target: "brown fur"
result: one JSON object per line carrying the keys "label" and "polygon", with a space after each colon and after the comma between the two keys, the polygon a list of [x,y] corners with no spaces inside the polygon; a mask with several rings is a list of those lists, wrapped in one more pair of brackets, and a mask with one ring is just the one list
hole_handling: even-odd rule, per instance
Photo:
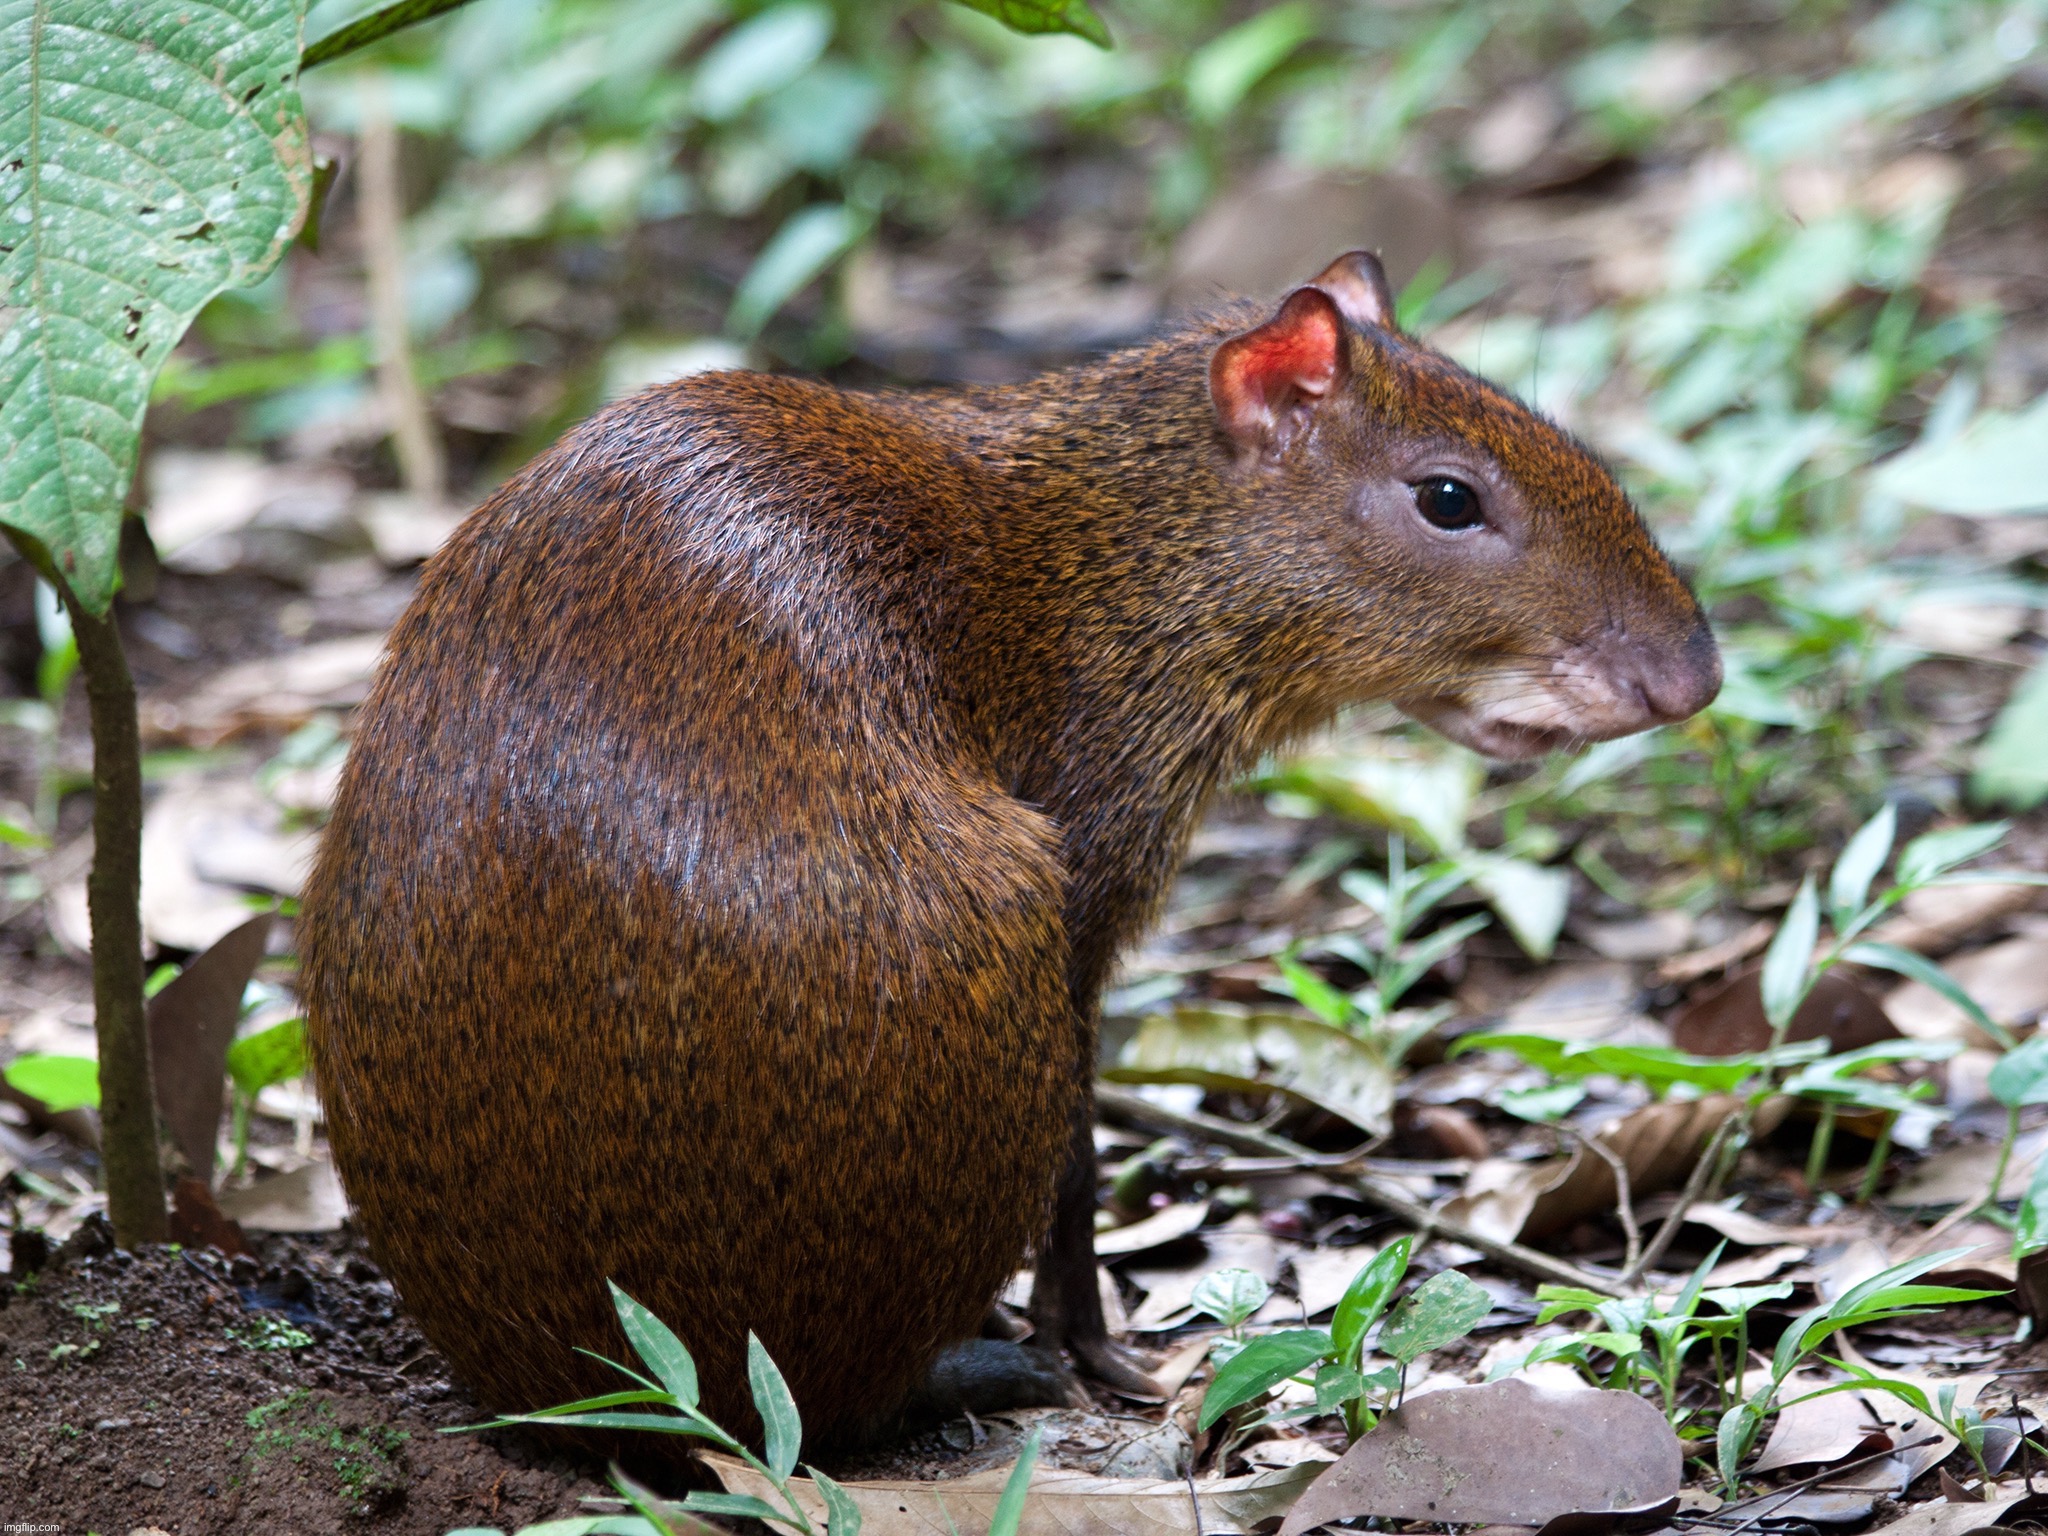
{"label": "brown fur", "polygon": [[[745,1423],[744,1335],[756,1331],[786,1373],[815,1440],[845,1439],[887,1419],[940,1345],[967,1335],[1044,1222],[1092,1065],[1096,1001],[1117,951],[1153,916],[1198,815],[1220,780],[1349,700],[1435,696],[1621,623],[1640,646],[1698,647],[1699,611],[1605,471],[1564,434],[1416,343],[1347,325],[1346,385],[1276,457],[1249,461],[1220,436],[1206,381],[1217,343],[1259,317],[1237,310],[1071,372],[1008,390],[868,397],[758,373],[696,376],[605,409],[495,493],[430,564],[366,708],[301,920],[306,1006],[338,1164],[374,1249],[429,1336],[494,1407],[529,1408],[620,1383],[570,1349],[624,1350],[603,1289],[608,1276],[671,1323],[701,1361],[712,1415]],[[1534,530],[1515,559],[1481,564],[1415,547],[1357,511],[1358,485],[1435,442],[1496,461]]]}

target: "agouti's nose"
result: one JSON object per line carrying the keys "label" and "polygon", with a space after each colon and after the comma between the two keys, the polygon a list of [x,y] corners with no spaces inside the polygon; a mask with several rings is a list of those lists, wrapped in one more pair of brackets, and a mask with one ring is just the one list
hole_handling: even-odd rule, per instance
{"label": "agouti's nose", "polygon": [[1648,712],[1660,723],[1672,723],[1689,718],[1711,703],[1722,685],[1722,667],[1717,645],[1704,621],[1678,646],[1646,648],[1638,659],[1631,679]]}

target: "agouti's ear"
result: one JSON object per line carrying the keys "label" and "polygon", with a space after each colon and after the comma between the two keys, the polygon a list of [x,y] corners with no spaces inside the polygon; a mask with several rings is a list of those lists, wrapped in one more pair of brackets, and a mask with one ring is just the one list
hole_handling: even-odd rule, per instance
{"label": "agouti's ear", "polygon": [[1222,343],[1210,364],[1210,392],[1222,431],[1244,449],[1267,455],[1281,452],[1307,425],[1315,405],[1334,389],[1344,369],[1343,326],[1335,300],[1316,286],[1295,289],[1270,321]]}
{"label": "agouti's ear", "polygon": [[1312,285],[1330,295],[1346,318],[1356,325],[1390,331],[1397,330],[1396,303],[1384,268],[1378,256],[1370,251],[1356,250],[1341,256],[1312,281]]}

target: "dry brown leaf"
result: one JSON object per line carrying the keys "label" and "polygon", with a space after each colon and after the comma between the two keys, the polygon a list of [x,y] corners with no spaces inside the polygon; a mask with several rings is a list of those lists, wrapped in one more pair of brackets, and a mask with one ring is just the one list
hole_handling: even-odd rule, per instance
{"label": "dry brown leaf", "polygon": [[169,739],[205,749],[239,734],[256,729],[288,730],[302,724],[320,709],[354,706],[365,697],[386,638],[379,632],[321,642],[225,669],[195,690],[179,698],[151,697],[140,713],[144,733],[153,740]]}
{"label": "dry brown leaf", "polygon": [[[1679,1049],[1698,1055],[1723,1056],[1768,1049],[1773,1031],[1764,1014],[1760,989],[1760,967],[1752,966],[1687,1003],[1672,1020],[1672,1043]],[[1838,969],[1821,975],[1794,1017],[1786,1038],[1790,1041],[1826,1038],[1834,1052],[1854,1050],[1900,1035],[1875,996],[1856,978]]]}
{"label": "dry brown leaf", "polygon": [[[2033,931],[1946,962],[1946,971],[1993,1021],[2011,1030],[2032,1024],[2048,1007],[2048,933]],[[1915,1039],[1963,1039],[1981,1045],[1989,1043],[1959,1008],[1923,983],[1911,980],[1889,993],[1883,1003],[1901,1032]]]}
{"label": "dry brown leaf", "polygon": [[1882,1527],[1887,1536],[1970,1536],[2023,1524],[2032,1526],[2048,1518],[2048,1494],[2031,1494],[2023,1490],[1991,1502],[1973,1500],[1961,1503],[1937,1500],[1914,1505],[1898,1519]]}
{"label": "dry brown leaf", "polygon": [[1139,1253],[1168,1245],[1191,1235],[1205,1223],[1209,1213],[1208,1201],[1197,1201],[1170,1205],[1134,1223],[1097,1234],[1094,1245],[1097,1256],[1102,1258]]}
{"label": "dry brown leaf", "polygon": [[[1990,1185],[1999,1160],[1999,1142],[1986,1140],[1959,1143],[1927,1155],[1885,1196],[1886,1203],[1897,1206],[1956,1205],[1981,1199]],[[2035,1166],[2048,1142],[2048,1128],[2026,1131],[2016,1140],[1997,1194],[1999,1199],[2018,1199],[2024,1194]]]}
{"label": "dry brown leaf", "polygon": [[[1443,1205],[1444,1217],[1497,1240],[1540,1239],[1615,1206],[1617,1194],[1614,1173],[1605,1159],[1576,1150],[1571,1155],[1529,1164],[1493,1159],[1475,1166],[1462,1192]],[[1710,1095],[1697,1100],[1652,1103],[1623,1116],[1596,1132],[1600,1141],[1619,1155],[1628,1171],[1633,1199],[1683,1184],[1703,1146],[1741,1101],[1730,1095]]]}
{"label": "dry brown leaf", "polygon": [[194,774],[178,777],[160,792],[146,810],[142,841],[142,916],[145,933],[156,945],[201,952],[250,918],[249,892],[296,896],[317,845],[316,832],[287,825],[282,810],[251,782]]}
{"label": "dry brown leaf", "polygon": [[[1042,1466],[1033,1473],[1019,1536],[1235,1536],[1287,1510],[1323,1469],[1317,1463],[1237,1477],[1195,1481],[1199,1518],[1187,1479],[1122,1479]],[[974,1536],[987,1531],[1011,1469],[1000,1468],[934,1483],[890,1480],[841,1484],[861,1514],[863,1536]],[[729,1492],[772,1498],[768,1482],[738,1460],[708,1453],[704,1459]],[[793,1478],[788,1486],[811,1520],[827,1525],[824,1502],[808,1479]]]}
{"label": "dry brown leaf", "polygon": [[1783,1404],[1764,1449],[1750,1470],[1758,1473],[1786,1466],[1831,1464],[1862,1453],[1890,1448],[1889,1419],[1876,1414],[1860,1393],[1842,1392],[1816,1397],[1806,1396],[1830,1384],[1822,1378],[1809,1372],[1795,1372],[1783,1385],[1779,1399]]}
{"label": "dry brown leaf", "polygon": [[1618,961],[1603,961],[1553,966],[1535,989],[1505,1012],[1499,1027],[1504,1032],[1542,1035],[1554,1039],[1578,1041],[1607,1038],[1641,1018],[1634,1005],[1640,989],[1632,967]]}
{"label": "dry brown leaf", "polygon": [[212,945],[147,1003],[147,1017],[155,1092],[164,1127],[201,1184],[210,1188],[217,1151],[224,1093],[225,1059],[239,1020],[244,990],[264,954],[274,917],[266,912],[243,922]]}
{"label": "dry brown leaf", "polygon": [[1645,1511],[1675,1498],[1681,1483],[1682,1455],[1678,1440],[1659,1410],[1633,1393],[1581,1390],[1560,1392],[1511,1378],[1481,1386],[1442,1390],[1402,1406],[1351,1447],[1291,1509],[1279,1536],[1293,1536],[1337,1519],[1359,1516],[1455,1523],[1541,1525],[1562,1515]]}
{"label": "dry brown leaf", "polygon": [[243,1189],[222,1189],[216,1199],[222,1213],[248,1230],[287,1233],[338,1231],[349,1213],[346,1199],[332,1164],[323,1158]]}
{"label": "dry brown leaf", "polygon": [[2040,887],[2022,884],[1971,884],[1929,887],[1916,891],[1903,900],[1899,912],[1871,931],[1872,941],[1891,943],[1926,955],[1940,956],[1982,928],[2035,904],[2043,895]]}
{"label": "dry brown leaf", "polygon": [[1765,948],[1776,931],[1776,923],[1762,920],[1715,944],[1674,956],[1659,965],[1653,975],[1659,984],[1687,984],[1734,965]]}
{"label": "dry brown leaf", "polygon": [[1678,909],[1664,909],[1632,920],[1606,923],[1587,922],[1573,925],[1572,932],[1604,959],[1625,962],[1662,961],[1678,953],[1692,940],[1696,924],[1690,914]]}

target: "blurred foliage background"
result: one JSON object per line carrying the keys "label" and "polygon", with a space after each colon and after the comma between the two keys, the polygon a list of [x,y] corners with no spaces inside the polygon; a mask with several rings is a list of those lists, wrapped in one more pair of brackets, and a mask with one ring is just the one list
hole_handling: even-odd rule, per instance
{"label": "blurred foliage background", "polygon": [[[2048,504],[2048,0],[1746,0],[1558,0],[1521,4],[1106,0],[1113,45],[1015,35],[963,7],[920,0],[484,0],[304,79],[320,147],[340,165],[318,236],[262,287],[217,300],[158,387],[153,450],[250,450],[270,461],[340,466],[366,495],[401,485],[389,405],[374,376],[357,143],[374,116],[401,131],[403,315],[455,505],[466,504],[608,396],[706,365],[821,370],[847,384],[1012,379],[1124,341],[1227,290],[1274,296],[1350,245],[1385,249],[1413,329],[1561,418],[1617,463],[1666,543],[1697,579],[1728,647],[1728,688],[1699,721],[1485,785],[1469,812],[1488,839],[1546,858],[1565,850],[1599,888],[1630,903],[1709,902],[1773,879],[1889,797],[1922,819],[1977,803],[2027,808],[2048,794],[2048,674],[2033,666]],[[322,0],[307,35],[347,21],[347,0]],[[1408,752],[1426,777],[1445,750],[1417,742]]]}

